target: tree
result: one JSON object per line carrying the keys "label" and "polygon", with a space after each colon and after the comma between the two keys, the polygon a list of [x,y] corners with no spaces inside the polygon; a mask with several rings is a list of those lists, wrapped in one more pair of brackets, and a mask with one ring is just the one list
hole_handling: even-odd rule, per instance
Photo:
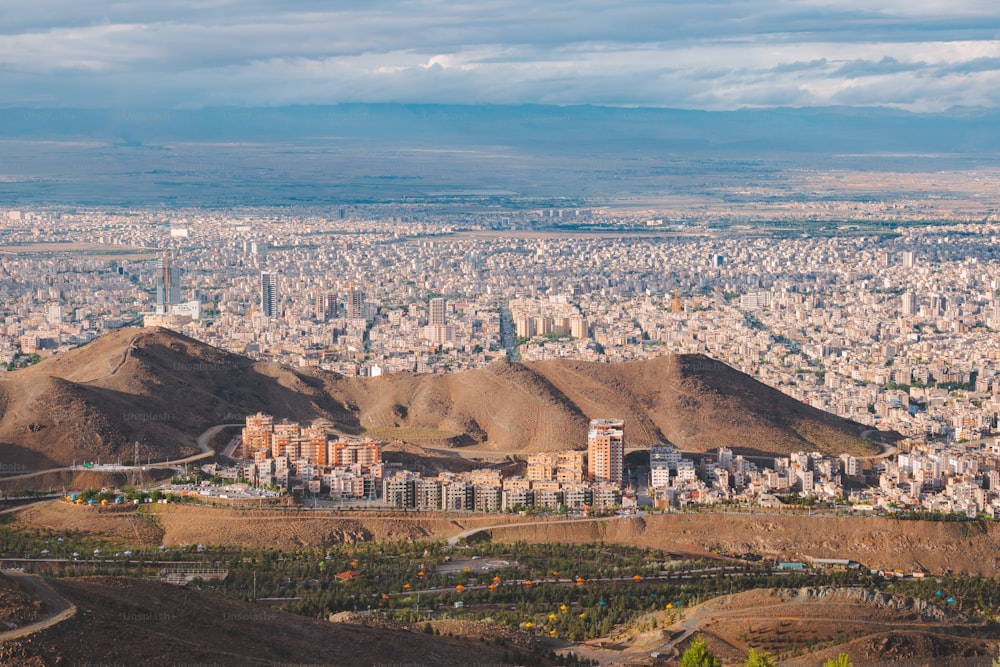
{"label": "tree", "polygon": [[853,667],[849,657],[847,653],[840,653],[836,659],[831,658],[826,661],[824,667]]}
{"label": "tree", "polygon": [[750,647],[748,655],[745,661],[745,667],[777,667],[777,664],[774,658],[770,653],[764,652],[759,652]]}
{"label": "tree", "polygon": [[678,667],[721,667],[721,663],[715,655],[709,651],[703,638],[699,635],[693,641],[689,647],[682,656]]}

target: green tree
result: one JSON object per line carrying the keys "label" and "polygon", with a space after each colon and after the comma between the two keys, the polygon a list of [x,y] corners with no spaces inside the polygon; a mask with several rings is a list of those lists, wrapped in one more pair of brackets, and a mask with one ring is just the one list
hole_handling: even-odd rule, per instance
{"label": "green tree", "polygon": [[709,651],[703,638],[699,635],[694,639],[692,643],[682,656],[679,665],[681,667],[721,667],[721,663],[715,655]]}
{"label": "green tree", "polygon": [[745,661],[745,667],[777,667],[777,664],[774,658],[770,653],[764,652],[759,652],[750,647],[748,655]]}
{"label": "green tree", "polygon": [[840,653],[836,659],[831,658],[826,661],[824,667],[853,667],[849,657],[847,653]]}

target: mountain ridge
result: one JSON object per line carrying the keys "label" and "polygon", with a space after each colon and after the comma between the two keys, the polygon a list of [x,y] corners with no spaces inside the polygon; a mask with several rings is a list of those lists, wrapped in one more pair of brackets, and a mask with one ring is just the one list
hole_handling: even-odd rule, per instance
{"label": "mountain ridge", "polygon": [[708,451],[723,445],[748,454],[780,454],[805,448],[835,454],[845,451],[868,454],[873,448],[859,437],[864,427],[803,404],[722,363],[701,355],[667,355],[642,362],[605,363],[563,360],[524,363],[498,362],[484,368],[443,375],[400,373],[371,378],[348,377],[320,370],[292,368],[235,355],[166,329],[121,329],[72,351],[0,377],[0,440],[14,465],[42,468],[95,459],[133,458],[135,441],[140,443],[140,458],[159,460],[195,454],[197,435],[217,424],[242,422],[245,416],[260,411],[294,421],[327,420],[345,434],[403,440],[423,445],[518,454],[584,447],[590,418],[624,418],[627,444],[633,448],[668,441],[685,450]]}

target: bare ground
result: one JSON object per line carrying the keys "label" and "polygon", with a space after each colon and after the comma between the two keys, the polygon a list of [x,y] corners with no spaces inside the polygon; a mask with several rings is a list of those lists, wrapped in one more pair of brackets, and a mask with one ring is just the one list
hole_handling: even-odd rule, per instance
{"label": "bare ground", "polygon": [[425,634],[408,628],[343,624],[306,618],[207,592],[153,582],[109,577],[54,580],[50,584],[80,610],[73,618],[28,637],[0,643],[0,664],[39,666],[102,664],[151,666],[189,664],[256,666],[287,664],[362,666],[377,664],[409,664],[452,665],[482,663],[504,664],[507,650],[491,642]]}

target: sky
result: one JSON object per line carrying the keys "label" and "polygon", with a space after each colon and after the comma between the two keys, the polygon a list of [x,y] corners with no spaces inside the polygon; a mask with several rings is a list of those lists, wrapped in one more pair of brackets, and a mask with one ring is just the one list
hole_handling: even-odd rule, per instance
{"label": "sky", "polygon": [[629,0],[509,0],[311,1],[213,0],[80,2],[76,0],[0,0],[0,106],[188,109],[217,106],[273,106],[299,104],[373,103],[614,105],[716,110],[777,107],[884,106],[919,112],[938,112],[961,107],[1000,108],[1000,7],[995,0]]}

